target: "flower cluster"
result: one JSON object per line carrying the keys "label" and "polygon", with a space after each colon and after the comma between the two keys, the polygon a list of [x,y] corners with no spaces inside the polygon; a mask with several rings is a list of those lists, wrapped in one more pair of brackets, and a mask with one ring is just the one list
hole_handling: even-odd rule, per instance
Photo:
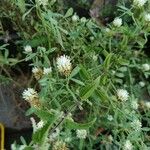
{"label": "flower cluster", "polygon": [[56,141],[53,145],[52,150],[69,150],[67,147],[66,143],[62,141]]}
{"label": "flower cluster", "polygon": [[25,52],[29,53],[32,52],[32,47],[30,45],[26,45],[24,48]]}
{"label": "flower cluster", "polygon": [[72,67],[72,66],[71,62],[70,57],[66,56],[67,55],[63,55],[59,57],[58,57],[56,62],[57,66],[59,72],[64,75],[67,76],[70,74]]}
{"label": "flower cluster", "polygon": [[144,6],[144,4],[148,1],[146,0],[134,0],[133,3],[135,6],[140,7]]}
{"label": "flower cluster", "polygon": [[132,128],[136,131],[140,131],[142,127],[142,123],[137,119],[135,119],[131,124]]}
{"label": "flower cluster", "polygon": [[143,64],[142,67],[144,71],[149,71],[150,69],[150,65],[148,64]]}
{"label": "flower cluster", "polygon": [[33,132],[35,132],[40,129],[43,128],[44,124],[45,123],[41,120],[40,122],[36,123],[35,119],[32,117],[30,119],[32,124],[33,130]]}
{"label": "flower cluster", "polygon": [[145,14],[144,18],[146,22],[150,22],[150,13],[146,13],[148,14]]}
{"label": "flower cluster", "polygon": [[129,141],[131,140],[126,140],[124,146],[123,145],[123,150],[132,150],[133,148],[133,146],[131,142]]}
{"label": "flower cluster", "polygon": [[113,24],[115,27],[120,27],[122,24],[122,19],[118,17],[114,19]]}
{"label": "flower cluster", "polygon": [[84,129],[79,129],[81,130],[77,129],[76,132],[78,138],[81,139],[85,139],[87,136],[87,131]]}
{"label": "flower cluster", "polygon": [[30,103],[32,107],[33,106],[36,107],[40,107],[41,104],[40,103],[38,94],[34,89],[30,88],[29,88],[25,90],[24,89],[23,95],[22,93],[23,99],[24,99]]}
{"label": "flower cluster", "polygon": [[122,89],[118,89],[117,92],[117,96],[119,100],[123,101],[127,101],[129,96],[128,92],[126,90]]}

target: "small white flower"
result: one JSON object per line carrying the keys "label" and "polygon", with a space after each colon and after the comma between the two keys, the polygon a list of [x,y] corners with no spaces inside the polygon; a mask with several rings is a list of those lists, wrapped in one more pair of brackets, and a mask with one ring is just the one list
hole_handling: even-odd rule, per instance
{"label": "small white flower", "polygon": [[56,64],[57,64],[58,71],[66,76],[70,74],[72,67],[72,66],[71,62],[70,57],[63,55],[57,58],[57,60]]}
{"label": "small white flower", "polygon": [[86,22],[86,18],[84,17],[83,17],[80,19],[82,23],[85,23]]}
{"label": "small white flower", "polygon": [[45,6],[48,5],[48,0],[37,0],[38,4],[41,5]]}
{"label": "small white flower", "polygon": [[149,110],[150,106],[150,102],[148,101],[144,103],[145,107],[147,107]]}
{"label": "small white flower", "polygon": [[107,118],[110,122],[111,121],[113,120],[113,116],[112,115],[108,115]]}
{"label": "small white flower", "polygon": [[48,68],[44,68],[43,73],[45,75],[47,75],[51,73],[52,72],[52,68],[50,67]]}
{"label": "small white flower", "polygon": [[126,140],[125,144],[124,145],[123,150],[132,150],[133,148],[133,146],[131,142],[129,141],[131,140]]}
{"label": "small white flower", "polygon": [[150,13],[146,14],[145,14],[144,18],[146,22],[150,22]]}
{"label": "small white flower", "polygon": [[72,21],[75,22],[77,22],[79,20],[79,16],[75,14],[72,16]]}
{"label": "small white flower", "polygon": [[131,107],[136,110],[137,110],[139,105],[138,104],[136,100],[135,100],[131,102]]}
{"label": "small white flower", "polygon": [[148,64],[143,64],[142,67],[144,71],[149,71],[150,69],[150,65]]}
{"label": "small white flower", "polygon": [[38,97],[38,93],[33,89],[31,88],[27,88],[29,89],[24,90],[23,94],[22,94],[24,99],[27,101],[31,101]]}
{"label": "small white flower", "polygon": [[118,89],[117,92],[117,96],[119,100],[123,101],[127,101],[129,96],[128,92],[126,90],[122,89]]}
{"label": "small white flower", "polygon": [[140,131],[142,127],[142,123],[137,119],[135,120],[131,123],[132,128],[136,131]]}
{"label": "small white flower", "polygon": [[94,40],[94,36],[91,36],[90,39],[92,42]]}
{"label": "small white flower", "polygon": [[142,88],[143,87],[145,86],[145,82],[141,81],[140,80],[139,84]]}
{"label": "small white flower", "polygon": [[134,5],[138,7],[142,7],[147,1],[148,0],[134,0],[133,3]]}
{"label": "small white flower", "polygon": [[36,124],[36,122],[34,118],[32,116],[30,119],[32,124],[33,130],[33,132],[35,132],[40,129],[43,128],[44,124],[44,122],[42,120]]}
{"label": "small white flower", "polygon": [[53,133],[49,136],[49,140],[52,141],[53,141],[59,136],[60,132],[59,128],[56,128],[54,133]]}
{"label": "small white flower", "polygon": [[30,45],[26,45],[24,48],[25,52],[29,53],[32,52],[32,47]]}
{"label": "small white flower", "polygon": [[114,136],[110,135],[109,134],[108,139],[111,143],[113,141],[113,137]]}
{"label": "small white flower", "polygon": [[111,31],[110,28],[105,28],[105,31],[108,33]]}
{"label": "small white flower", "polygon": [[79,129],[81,130],[77,129],[76,132],[77,137],[80,139],[85,139],[87,136],[87,131],[84,129]]}
{"label": "small white flower", "polygon": [[115,27],[120,27],[122,24],[122,19],[118,17],[114,19],[113,24]]}
{"label": "small white flower", "polygon": [[32,69],[32,73],[34,74],[34,77],[38,80],[42,77],[43,73],[42,69],[37,67],[35,67]]}
{"label": "small white flower", "polygon": [[37,123],[37,130],[43,128],[44,124],[44,123],[41,119],[41,121]]}
{"label": "small white flower", "polygon": [[98,57],[97,55],[93,55],[92,57],[94,61],[97,61]]}

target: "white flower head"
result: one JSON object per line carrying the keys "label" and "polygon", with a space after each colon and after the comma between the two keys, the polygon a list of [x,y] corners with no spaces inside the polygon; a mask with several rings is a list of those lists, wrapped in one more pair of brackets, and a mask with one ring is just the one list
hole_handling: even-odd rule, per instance
{"label": "white flower head", "polygon": [[107,120],[112,121],[113,120],[113,116],[112,115],[108,115],[107,118]]}
{"label": "white flower head", "polygon": [[25,90],[24,91],[22,95],[23,97],[26,101],[31,101],[35,99],[36,98],[38,98],[38,94],[34,89],[30,88],[29,88]]}
{"label": "white flower head", "polygon": [[145,107],[149,109],[150,109],[150,102],[148,101],[146,102],[144,102]]}
{"label": "white flower head", "polygon": [[34,74],[34,77],[38,80],[42,77],[43,73],[42,69],[37,67],[35,67],[32,69],[32,73]]}
{"label": "white flower head", "polygon": [[142,67],[144,71],[149,71],[150,69],[150,65],[148,64],[143,64]]}
{"label": "white flower head", "polygon": [[131,102],[131,107],[136,110],[137,110],[139,105],[137,101],[135,100]]}
{"label": "white flower head", "polygon": [[144,6],[144,4],[148,1],[146,0],[134,0],[133,3],[135,6],[140,7]]}
{"label": "white flower head", "polygon": [[42,119],[41,121],[37,123],[37,129],[39,129],[43,128],[44,124],[43,120]]}
{"label": "white flower head", "polygon": [[68,150],[66,143],[62,141],[56,141],[53,145],[53,146],[52,150]]}
{"label": "white flower head", "polygon": [[123,150],[132,150],[133,148],[133,146],[131,142],[129,141],[131,140],[126,140],[123,147]]}
{"label": "white flower head", "polygon": [[60,129],[58,128],[56,128],[54,134],[53,132],[50,136],[49,134],[49,140],[51,141],[55,141],[55,139],[59,136],[60,132]]}
{"label": "white flower head", "polygon": [[87,136],[87,131],[84,129],[79,129],[81,130],[77,129],[76,132],[77,137],[80,139],[85,139]]}
{"label": "white flower head", "polygon": [[114,19],[113,24],[115,27],[120,27],[122,24],[122,19],[118,17]]}
{"label": "white flower head", "polygon": [[32,52],[32,47],[30,45],[26,45],[24,48],[25,52],[29,53]]}
{"label": "white flower head", "polygon": [[150,22],[150,13],[146,13],[148,14],[145,14],[144,18],[146,22]]}
{"label": "white flower head", "polygon": [[51,73],[52,72],[52,68],[50,67],[48,68],[44,68],[43,73],[45,75],[47,75]]}
{"label": "white flower head", "polygon": [[79,20],[79,16],[75,14],[72,16],[72,21],[75,22],[77,22]]}
{"label": "white flower head", "polygon": [[32,124],[33,130],[33,132],[35,132],[40,129],[43,128],[44,124],[44,122],[42,120],[36,124],[36,122],[34,118],[32,116],[30,119]]}
{"label": "white flower head", "polygon": [[142,88],[143,87],[145,86],[145,82],[141,81],[140,80],[139,84]]}
{"label": "white flower head", "polygon": [[83,17],[80,19],[82,23],[85,23],[86,22],[86,18],[84,17]]}
{"label": "white flower head", "polygon": [[38,4],[41,5],[45,6],[48,5],[48,0],[37,0]]}
{"label": "white flower head", "polygon": [[105,28],[105,32],[110,33],[111,29],[110,31],[110,28]]}
{"label": "white flower head", "polygon": [[117,96],[119,100],[123,101],[127,101],[129,96],[129,92],[128,94],[127,90],[122,89],[118,89],[117,92]]}
{"label": "white flower head", "polygon": [[59,72],[64,75],[67,76],[70,74],[72,67],[72,66],[71,62],[70,57],[66,56],[67,55],[63,55],[59,57],[58,57],[56,62],[57,66]]}
{"label": "white flower head", "polygon": [[142,123],[137,119],[135,119],[131,124],[132,128],[136,131],[140,131],[142,127]]}
{"label": "white flower head", "polygon": [[111,142],[114,140],[112,135],[111,134],[108,136],[108,140]]}

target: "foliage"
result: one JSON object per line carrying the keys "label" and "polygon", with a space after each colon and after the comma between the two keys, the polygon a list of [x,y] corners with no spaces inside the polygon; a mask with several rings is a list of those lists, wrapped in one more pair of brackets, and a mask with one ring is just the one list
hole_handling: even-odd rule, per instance
{"label": "foliage", "polygon": [[[145,19],[145,15],[149,13],[150,3],[148,0],[145,5],[140,8],[132,3],[127,7],[125,2],[119,5],[116,13],[122,20],[122,24],[117,26],[115,21],[106,25],[97,25],[93,19],[79,18],[72,8],[71,8],[64,14],[59,11],[58,3],[54,0],[44,1],[37,0],[33,1],[19,1],[13,0],[12,7],[20,10],[22,24],[16,25],[23,40],[17,40],[18,47],[21,45],[19,50],[27,45],[32,47],[32,51],[26,50],[17,53],[22,53],[23,61],[28,62],[29,66],[33,67],[32,74],[36,78],[29,87],[33,87],[36,91],[32,91],[33,95],[27,91],[25,94],[31,94],[30,100],[26,100],[30,103],[31,107],[27,112],[26,115],[36,114],[38,118],[42,121],[42,126],[35,123],[32,141],[27,144],[23,138],[21,147],[25,150],[39,149],[43,150],[52,149],[90,149],[126,149],[127,144],[132,149],[149,149],[150,145],[148,133],[150,129],[149,110],[150,106],[148,103],[150,90],[149,81],[150,69],[148,56],[144,52],[148,39],[150,28],[150,20]],[[0,57],[0,62],[2,66],[6,64],[11,66],[16,64],[19,60],[8,58],[8,51],[4,45],[0,48],[5,49],[4,53]],[[119,99],[119,97],[128,95],[117,95],[118,89],[123,89],[129,92],[128,100]],[[67,61],[72,63],[58,64],[57,60],[62,56]],[[52,67],[52,72],[45,73],[43,69]],[[14,142],[12,149],[18,149],[19,145]],[[64,73],[59,71],[59,65],[63,67]],[[81,135],[76,134],[79,129]],[[24,23],[25,28],[21,27]],[[36,92],[38,90],[38,97]],[[87,134],[85,136],[85,129]]]}

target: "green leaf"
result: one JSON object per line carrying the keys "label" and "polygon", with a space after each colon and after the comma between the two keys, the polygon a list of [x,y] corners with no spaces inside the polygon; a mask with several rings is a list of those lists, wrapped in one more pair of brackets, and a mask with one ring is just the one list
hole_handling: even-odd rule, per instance
{"label": "green leaf", "polygon": [[75,76],[75,75],[79,73],[80,69],[80,67],[78,66],[74,68],[71,73],[69,77],[69,79],[70,79]]}
{"label": "green leaf", "polygon": [[95,90],[95,88],[96,90],[99,85],[100,79],[100,77],[96,78],[98,79],[95,79],[93,83],[89,84],[82,89],[81,88],[80,94],[81,98],[85,100],[89,98],[93,93]]}
{"label": "green leaf", "polygon": [[110,54],[108,54],[105,60],[103,65],[106,70],[108,70],[111,65],[111,59],[113,55],[112,54],[111,52]]}
{"label": "green leaf", "polygon": [[85,84],[81,81],[74,78],[71,79],[71,80],[80,85],[84,86]]}
{"label": "green leaf", "polygon": [[83,67],[85,66],[80,65],[80,73],[79,71],[80,77],[84,80],[86,80],[90,79],[90,73]]}
{"label": "green leaf", "polygon": [[95,124],[96,118],[93,119],[93,120],[87,123],[79,123],[68,120],[66,120],[66,125],[65,126],[70,129],[87,129],[91,127],[92,125],[93,127],[94,122]]}
{"label": "green leaf", "polygon": [[69,8],[66,13],[64,17],[65,18],[69,17],[73,15],[73,8]]}
{"label": "green leaf", "polygon": [[104,88],[100,88],[100,89],[95,91],[96,95],[100,98],[100,100],[104,101],[108,101],[109,99],[109,97],[105,89]]}

